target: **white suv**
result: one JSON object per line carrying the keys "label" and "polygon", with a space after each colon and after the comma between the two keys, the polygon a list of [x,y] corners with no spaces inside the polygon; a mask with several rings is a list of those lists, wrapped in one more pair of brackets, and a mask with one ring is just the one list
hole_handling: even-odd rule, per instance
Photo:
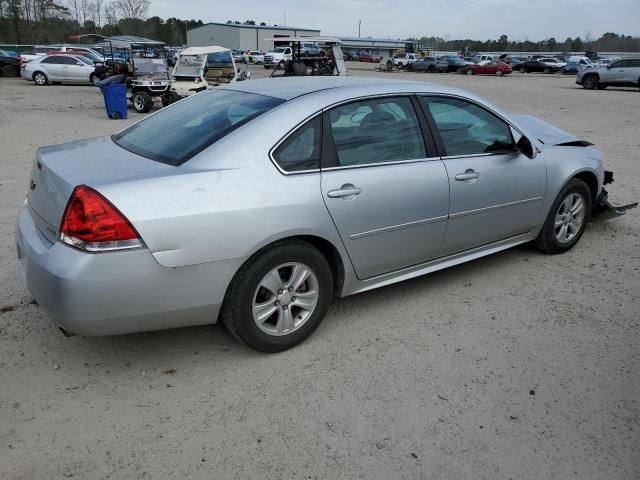
{"label": "white suv", "polygon": [[583,86],[586,89],[604,89],[609,86],[619,86],[640,87],[640,57],[636,58],[629,58],[616,61],[607,66],[586,68],[579,71],[576,77],[576,83]]}

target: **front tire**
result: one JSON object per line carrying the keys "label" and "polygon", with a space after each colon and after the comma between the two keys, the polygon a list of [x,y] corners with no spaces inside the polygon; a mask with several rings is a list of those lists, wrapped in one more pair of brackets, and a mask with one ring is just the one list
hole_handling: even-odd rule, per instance
{"label": "front tire", "polygon": [[133,94],[132,98],[132,102],[135,110],[139,113],[148,113],[151,109],[153,105],[153,100],[150,95],[150,94],[145,91],[140,91]]}
{"label": "front tire", "polygon": [[591,213],[592,198],[589,188],[584,181],[574,178],[568,182],[558,195],[552,206],[543,226],[535,242],[536,247],[549,254],[557,254],[570,250],[577,243],[584,232]]}
{"label": "front tire", "polygon": [[527,72],[526,68],[522,67],[519,70],[520,73],[527,73]]}
{"label": "front tire", "polygon": [[10,65],[5,65],[2,69],[2,75],[6,77],[19,76],[19,70],[16,68]]}
{"label": "front tire", "polygon": [[465,74],[469,76],[474,75],[474,73],[472,69],[467,69],[465,72]]}
{"label": "front tire", "polygon": [[498,69],[495,74],[496,76],[500,77],[504,75],[504,72],[503,71]]}
{"label": "front tire", "polygon": [[331,303],[333,291],[333,277],[327,259],[315,248],[302,240],[272,245],[253,256],[236,274],[228,290],[221,312],[221,317],[228,330],[241,341],[259,351],[271,353],[286,350],[298,344],[308,337],[318,326],[326,314]]}

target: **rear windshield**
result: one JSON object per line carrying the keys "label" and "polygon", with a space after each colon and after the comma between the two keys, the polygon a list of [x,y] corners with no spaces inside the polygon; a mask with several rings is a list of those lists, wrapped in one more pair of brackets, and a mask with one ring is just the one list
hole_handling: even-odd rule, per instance
{"label": "rear windshield", "polygon": [[284,100],[261,95],[219,89],[204,92],[183,100],[159,112],[113,136],[113,140],[121,147],[147,158],[174,166],[179,166],[206,148],[236,129],[265,112],[281,104]]}

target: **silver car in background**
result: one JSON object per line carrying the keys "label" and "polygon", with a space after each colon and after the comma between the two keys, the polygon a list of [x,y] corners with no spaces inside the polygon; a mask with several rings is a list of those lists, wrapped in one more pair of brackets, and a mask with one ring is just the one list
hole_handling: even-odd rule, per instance
{"label": "silver car in background", "polygon": [[603,167],[601,153],[589,144],[531,116],[509,116],[475,95],[453,88],[431,84],[350,77],[306,77],[236,83],[190,97],[156,113],[114,135],[40,148],[34,162],[27,199],[19,212],[16,231],[17,255],[26,286],[65,334],[106,335],[223,322],[234,335],[255,349],[272,353],[292,347],[310,335],[325,316],[333,297],[350,295],[419,276],[534,240],[547,253],[561,253],[576,245],[595,209],[614,217],[634,205],[616,209],[608,205],[603,185],[613,178]]}
{"label": "silver car in background", "polygon": [[21,77],[26,80],[32,81],[37,85],[42,86],[52,83],[60,83],[64,82],[73,83],[94,83],[94,73],[95,67],[93,61],[86,57],[78,55],[56,54],[42,56],[22,64],[21,69]]}
{"label": "silver car in background", "polygon": [[576,79],[576,83],[583,86],[586,89],[604,89],[610,86],[635,87],[640,88],[640,57],[638,58],[628,58],[615,61],[607,65],[595,65],[591,67],[580,70],[577,74]]}

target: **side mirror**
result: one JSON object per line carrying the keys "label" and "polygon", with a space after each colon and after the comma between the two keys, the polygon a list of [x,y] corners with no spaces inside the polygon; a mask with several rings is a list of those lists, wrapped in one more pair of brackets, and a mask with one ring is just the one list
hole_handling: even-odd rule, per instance
{"label": "side mirror", "polygon": [[537,151],[535,147],[531,142],[526,136],[522,135],[516,143],[516,147],[518,151],[526,156],[531,159],[535,158],[537,154]]}
{"label": "side mirror", "polygon": [[537,153],[537,149],[527,137],[521,134],[513,128],[511,126],[511,131],[515,144],[517,151],[532,159],[536,157]]}

